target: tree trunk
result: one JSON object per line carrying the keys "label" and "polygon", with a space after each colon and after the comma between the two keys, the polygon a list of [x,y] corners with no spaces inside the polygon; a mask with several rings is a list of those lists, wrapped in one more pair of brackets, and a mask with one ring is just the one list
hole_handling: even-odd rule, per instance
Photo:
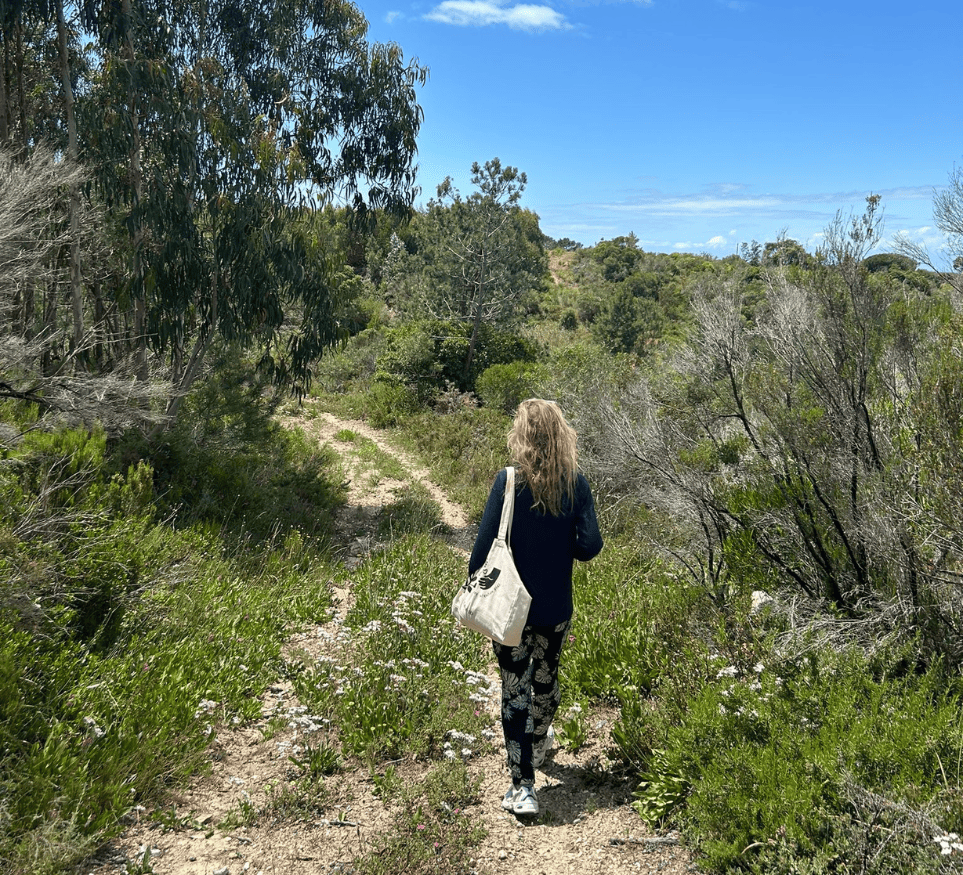
{"label": "tree trunk", "polygon": [[9,102],[7,73],[9,66],[9,54],[8,49],[9,43],[8,34],[3,33],[3,51],[0,57],[0,146],[5,146],[8,142],[10,125],[9,114]]}
{"label": "tree trunk", "polygon": [[16,26],[16,68],[21,134],[22,157],[25,157],[28,144],[26,109],[26,104],[23,77],[25,60],[23,46],[23,25],[18,22]]}
{"label": "tree trunk", "polygon": [[[72,349],[75,354],[80,350],[84,335],[83,304],[79,237],[80,233],[79,223],[80,201],[77,186],[73,184],[70,189],[69,206],[71,235],[70,256],[70,275],[73,329],[72,336]],[[74,111],[74,98],[71,84],[67,37],[63,0],[56,0],[56,10],[61,81],[63,89],[66,121],[68,132],[68,142],[67,157],[73,164],[79,162],[76,121]]]}
{"label": "tree trunk", "polygon": [[464,377],[467,386],[468,383],[484,312],[484,300],[487,266],[487,248],[483,248],[481,255],[481,260],[479,270],[478,289],[475,301],[475,308],[472,333],[466,359]]}
{"label": "tree trunk", "polygon": [[[141,144],[136,92],[134,87],[136,58],[134,49],[131,0],[122,0],[122,13],[124,32],[124,47],[123,52],[128,74],[128,107],[131,135],[129,158],[129,176],[133,194],[132,209],[138,210],[143,194],[143,178],[141,162]],[[142,232],[136,225],[132,230],[134,287],[135,291],[134,314],[135,369],[138,380],[144,381],[148,379],[146,324],[146,303],[144,294],[141,259],[139,250],[142,243]]]}
{"label": "tree trunk", "polygon": [[44,336],[47,340],[43,346],[42,367],[42,372],[46,375],[53,373],[55,366],[51,341],[56,332],[56,326],[58,310],[58,283],[55,274],[48,282],[47,290],[45,298],[43,319],[44,325]]}

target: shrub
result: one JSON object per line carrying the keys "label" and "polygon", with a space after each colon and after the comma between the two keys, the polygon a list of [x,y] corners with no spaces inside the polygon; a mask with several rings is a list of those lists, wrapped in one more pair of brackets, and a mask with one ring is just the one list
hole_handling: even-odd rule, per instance
{"label": "shrub", "polygon": [[507,414],[512,414],[520,402],[535,395],[537,388],[545,377],[545,366],[530,362],[517,361],[511,363],[494,365],[484,371],[478,378],[475,389],[485,406],[493,408]]}
{"label": "shrub", "polygon": [[502,412],[489,408],[474,408],[464,407],[444,416],[433,412],[423,412],[405,422],[405,438],[426,461],[438,483],[446,489],[454,500],[465,506],[472,518],[480,519],[494,475],[507,461],[506,437],[511,422]]}
{"label": "shrub", "polygon": [[410,388],[391,378],[382,377],[371,383],[362,400],[362,416],[376,428],[384,428],[397,425],[400,420],[417,409],[418,401],[415,393]]}
{"label": "shrub", "polygon": [[467,322],[431,320],[409,323],[388,332],[386,347],[378,361],[378,371],[412,387],[422,405],[433,397],[448,381],[461,391],[474,391],[477,377],[490,366],[519,360],[534,361],[538,353],[532,344],[517,334],[486,324],[481,326],[470,372],[465,371],[472,328]]}
{"label": "shrub", "polygon": [[[944,780],[945,764],[960,762],[961,728],[957,697],[939,666],[919,676],[876,678],[862,656],[826,654],[788,662],[756,665],[747,670],[717,662],[714,675],[688,698],[684,712],[664,701],[637,714],[635,752],[643,754],[636,808],[651,823],[671,817],[685,827],[709,871],[724,872],[756,858],[762,872],[857,871],[867,855],[877,858],[873,872],[892,871],[894,857],[915,856],[937,861],[933,832],[962,829],[957,793]],[[884,831],[857,839],[852,813],[875,806],[886,821],[905,820],[904,831],[892,844]],[[940,829],[925,811],[942,810]]]}

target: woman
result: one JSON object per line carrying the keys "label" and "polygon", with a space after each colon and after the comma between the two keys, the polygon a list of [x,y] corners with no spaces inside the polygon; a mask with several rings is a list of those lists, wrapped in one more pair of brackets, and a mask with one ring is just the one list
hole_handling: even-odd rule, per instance
{"label": "woman", "polygon": [[[573,560],[588,561],[598,554],[603,546],[589,484],[577,467],[576,434],[554,402],[532,398],[520,404],[508,437],[508,448],[516,467],[516,496],[510,543],[517,571],[533,599],[520,645],[513,648],[493,642],[502,682],[502,721],[512,785],[503,798],[501,807],[519,814],[538,814],[538,804],[534,788],[534,769],[541,765],[552,743],[551,724],[561,698],[557,677],[561,652],[573,615],[572,578]],[[469,574],[482,566],[498,530],[507,474],[503,469],[497,476],[489,496],[469,563]]]}

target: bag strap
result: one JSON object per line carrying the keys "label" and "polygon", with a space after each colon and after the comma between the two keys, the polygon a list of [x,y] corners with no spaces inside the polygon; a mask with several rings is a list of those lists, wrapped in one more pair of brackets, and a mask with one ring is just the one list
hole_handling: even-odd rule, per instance
{"label": "bag strap", "polygon": [[514,467],[510,466],[506,468],[506,483],[502,510],[497,538],[500,540],[507,541],[513,518],[515,471]]}

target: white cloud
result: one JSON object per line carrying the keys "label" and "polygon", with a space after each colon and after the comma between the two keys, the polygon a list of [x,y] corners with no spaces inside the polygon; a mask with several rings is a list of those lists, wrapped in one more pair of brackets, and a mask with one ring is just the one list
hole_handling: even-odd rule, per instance
{"label": "white cloud", "polygon": [[402,13],[395,11],[389,11],[385,16],[385,22],[389,24],[393,23],[396,20],[401,17]]}
{"label": "white cloud", "polygon": [[428,20],[459,26],[486,26],[494,24],[503,24],[513,29],[530,31],[563,30],[571,27],[562,15],[549,7],[529,4],[520,4],[513,6],[502,6],[489,0],[446,0],[425,16]]}
{"label": "white cloud", "polygon": [[704,243],[689,241],[672,243],[672,249],[679,251],[694,251],[704,253],[711,249],[730,248],[733,244],[720,235],[716,235]]}
{"label": "white cloud", "polygon": [[668,198],[642,203],[606,204],[604,208],[616,211],[627,212],[653,213],[662,215],[681,214],[727,214],[738,213],[743,211],[777,207],[784,203],[779,199],[772,197],[748,198],[730,198],[691,197],[689,198]]}

